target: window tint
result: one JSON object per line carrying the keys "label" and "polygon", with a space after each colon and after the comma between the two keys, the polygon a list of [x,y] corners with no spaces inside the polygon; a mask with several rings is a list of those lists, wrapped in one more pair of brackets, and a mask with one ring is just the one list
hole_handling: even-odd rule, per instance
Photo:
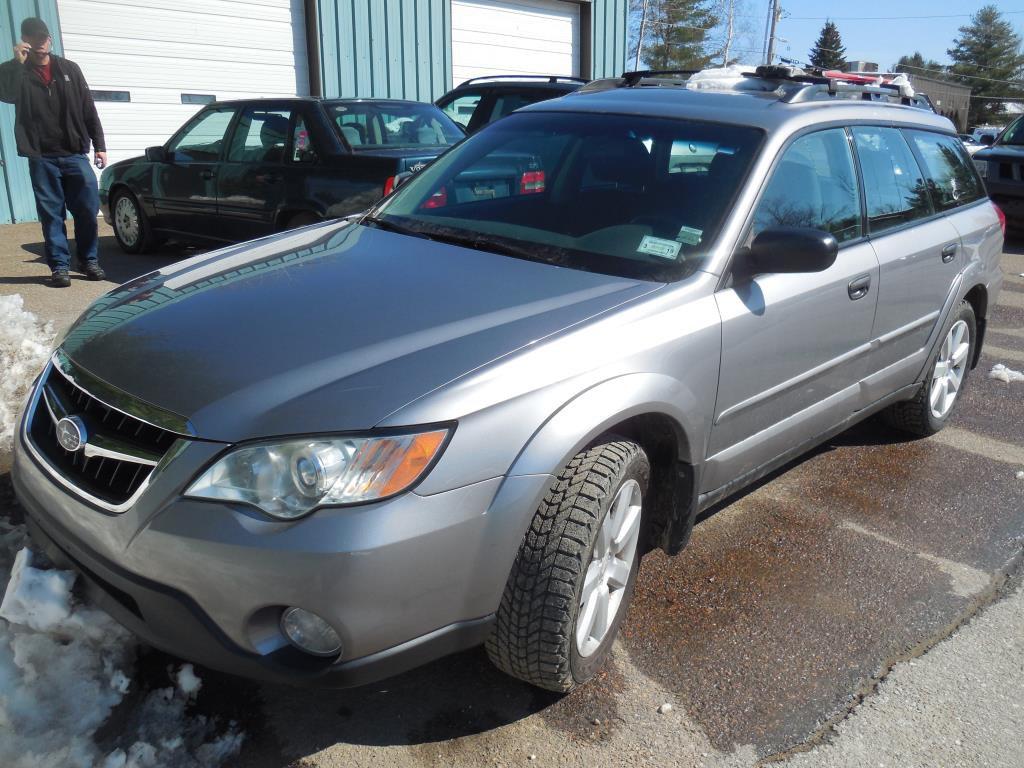
{"label": "window tint", "polygon": [[168,147],[168,151],[176,153],[176,162],[210,162],[219,160],[225,134],[235,113],[234,109],[212,110],[204,113],[182,133],[172,141]]}
{"label": "window tint", "polygon": [[247,108],[243,112],[234,132],[227,160],[232,162],[269,163],[279,163],[283,161],[288,134],[291,112],[286,110],[274,110],[270,111],[258,108]]}
{"label": "window tint", "polygon": [[917,162],[900,131],[892,128],[872,127],[854,127],[853,132],[863,176],[867,204],[869,233],[876,234],[930,215],[932,211],[929,194]]}
{"label": "window tint", "polygon": [[464,127],[468,127],[470,121],[482,97],[480,93],[464,93],[454,99],[446,105],[441,108],[451,119]]}
{"label": "window tint", "polygon": [[774,172],[755,213],[754,234],[770,227],[791,226],[824,230],[834,235],[839,243],[862,236],[860,198],[848,139],[843,129],[830,129],[805,136],[797,140],[786,150]]}
{"label": "window tint", "polygon": [[494,104],[488,122],[492,122],[511,113],[520,108],[536,102],[545,100],[555,97],[558,93],[537,89],[526,92],[500,94],[495,97]]}
{"label": "window tint", "polygon": [[935,206],[940,210],[946,210],[970,203],[985,197],[986,193],[970,159],[958,138],[922,131],[913,130],[907,132],[922,159]]}

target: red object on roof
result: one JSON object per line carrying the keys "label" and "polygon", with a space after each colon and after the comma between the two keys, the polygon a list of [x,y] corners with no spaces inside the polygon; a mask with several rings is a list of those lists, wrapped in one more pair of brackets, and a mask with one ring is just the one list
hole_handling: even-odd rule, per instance
{"label": "red object on roof", "polygon": [[844,72],[837,70],[829,70],[822,73],[823,77],[846,82],[862,84],[871,84],[876,83],[880,76],[865,75],[853,74]]}

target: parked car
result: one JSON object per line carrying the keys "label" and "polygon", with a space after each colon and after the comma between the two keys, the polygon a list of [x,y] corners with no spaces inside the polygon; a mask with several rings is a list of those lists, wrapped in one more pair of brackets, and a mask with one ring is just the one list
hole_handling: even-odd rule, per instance
{"label": "parked car", "polygon": [[1024,228],[1024,117],[1019,117],[1002,131],[990,146],[982,148],[973,154],[973,159],[985,182],[990,197],[1006,215],[1008,227],[1018,231]]}
{"label": "parked car", "polygon": [[100,180],[101,207],[122,249],[129,253],[144,253],[166,238],[213,244],[246,240],[295,227],[366,210],[393,188],[396,175],[420,169],[464,136],[464,131],[434,106],[411,101],[370,99],[259,99],[213,103],[194,116],[164,145],[147,149],[144,156],[121,161],[105,169]]}
{"label": "parked car", "polygon": [[[929,436],[949,423],[981,349],[989,310],[1002,284],[1000,219],[949,120],[924,110],[860,99],[856,89],[763,74],[734,91],[693,90],[656,78],[529,106],[451,149],[363,216],[312,226],[151,272],[101,297],[67,333],[33,388],[17,430],[12,477],[35,542],[60,566],[75,568],[98,603],[154,646],[220,670],[269,679],[343,686],[364,683],[483,642],[496,666],[537,686],[564,692],[588,680],[602,667],[626,612],[642,554],[655,547],[673,555],[684,547],[699,513],[859,420],[878,413],[898,432]],[[512,167],[526,156],[542,189],[512,183],[464,196],[479,168]],[[872,100],[888,92],[864,85]]]}
{"label": "parked car", "polygon": [[467,80],[437,100],[435,104],[470,134],[526,105],[572,93],[588,81],[579,78],[555,76],[504,75],[500,76],[478,77]]}

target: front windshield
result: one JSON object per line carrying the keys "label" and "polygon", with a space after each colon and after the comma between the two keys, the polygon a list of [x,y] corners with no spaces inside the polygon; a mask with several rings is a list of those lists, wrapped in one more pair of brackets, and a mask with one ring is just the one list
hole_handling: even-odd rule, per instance
{"label": "front windshield", "polygon": [[997,143],[1001,145],[1024,145],[1024,119],[1018,118],[1015,122],[1008,127],[999,138]]}
{"label": "front windshield", "polygon": [[665,281],[678,279],[700,268],[756,153],[762,134],[759,129],[687,120],[585,113],[531,112],[513,114],[462,143],[410,180],[364,219],[364,224],[574,268],[636,278]]}
{"label": "front windshield", "polygon": [[329,102],[325,105],[332,123],[341,137],[353,150],[408,149],[427,147],[449,146],[461,140],[465,135],[451,119],[435,106],[428,104],[393,102]]}

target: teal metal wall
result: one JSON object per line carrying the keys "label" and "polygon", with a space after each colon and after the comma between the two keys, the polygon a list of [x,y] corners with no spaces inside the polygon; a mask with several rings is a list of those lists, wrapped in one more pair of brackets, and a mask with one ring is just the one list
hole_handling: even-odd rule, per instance
{"label": "teal metal wall", "polygon": [[[14,134],[14,105],[0,103],[0,224],[36,220],[36,210],[26,159],[18,156]],[[53,39],[53,50],[58,54],[62,53],[60,26],[55,0],[0,0],[0,61],[7,61],[13,56],[13,44],[20,41],[21,20],[37,15],[47,23]]]}
{"label": "teal metal wall", "polygon": [[[451,0],[316,0],[316,7],[322,93],[325,98],[361,96],[402,98],[432,102],[451,88]],[[583,76],[598,77],[618,76],[625,68],[628,0],[594,0],[580,3],[585,32],[588,14],[590,33],[590,72],[583,71]],[[586,68],[586,57],[580,58]]]}
{"label": "teal metal wall", "polygon": [[591,5],[591,58],[592,70],[589,74],[590,78],[618,77],[625,69],[627,34],[628,0],[595,0]]}
{"label": "teal metal wall", "polygon": [[385,97],[432,101],[451,88],[451,17],[449,0],[316,0],[319,34],[322,93],[323,97]]}

